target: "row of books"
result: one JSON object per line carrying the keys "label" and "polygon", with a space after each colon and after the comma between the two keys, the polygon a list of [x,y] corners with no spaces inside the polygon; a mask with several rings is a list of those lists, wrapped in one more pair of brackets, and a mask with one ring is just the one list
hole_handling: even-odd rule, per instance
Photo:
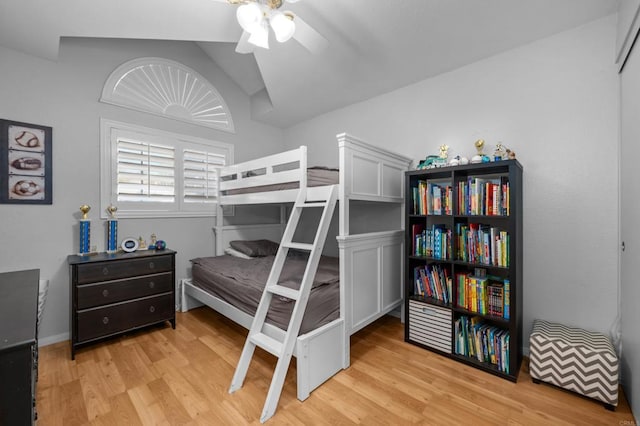
{"label": "row of books", "polygon": [[498,228],[487,225],[476,223],[464,224],[458,222],[455,226],[455,232],[457,240],[456,259],[472,263],[476,263],[496,266],[509,267],[510,261],[509,251],[510,247],[509,234],[505,231]]}
{"label": "row of books", "polygon": [[446,304],[451,303],[451,299],[452,283],[447,268],[437,264],[432,265],[414,267],[414,295],[436,299]]}
{"label": "row of books", "polygon": [[413,224],[411,228],[412,230],[412,253],[416,256],[430,257],[438,259],[452,259],[452,233],[451,229],[447,229],[444,225],[434,225],[425,228],[424,224]]}
{"label": "row of books", "polygon": [[412,188],[413,214],[426,215],[452,215],[453,207],[453,191],[451,185],[443,185],[421,180],[416,184],[418,185]]}
{"label": "row of books", "polygon": [[465,181],[458,182],[457,189],[458,214],[465,215],[484,215],[493,216],[497,215],[508,216],[510,213],[509,200],[510,194],[510,188],[508,178],[504,176],[497,178],[488,178],[470,177]]}
{"label": "row of books", "polygon": [[479,277],[471,274],[457,273],[455,278],[457,294],[457,298],[456,303],[458,307],[484,315],[492,315],[506,319],[510,319],[510,280],[496,277]]}
{"label": "row of books", "polygon": [[461,355],[474,358],[481,362],[489,363],[497,366],[500,371],[509,374],[510,369],[509,356],[509,331],[482,322],[481,318],[475,317],[461,316],[455,322],[455,353]]}

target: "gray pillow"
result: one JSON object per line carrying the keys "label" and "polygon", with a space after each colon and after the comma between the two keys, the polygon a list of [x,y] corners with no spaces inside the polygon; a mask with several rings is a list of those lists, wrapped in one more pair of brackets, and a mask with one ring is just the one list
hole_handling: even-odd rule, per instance
{"label": "gray pillow", "polygon": [[269,240],[263,239],[261,240],[255,240],[249,241],[239,240],[231,241],[230,246],[234,249],[250,257],[261,257],[275,255],[278,249],[279,244]]}

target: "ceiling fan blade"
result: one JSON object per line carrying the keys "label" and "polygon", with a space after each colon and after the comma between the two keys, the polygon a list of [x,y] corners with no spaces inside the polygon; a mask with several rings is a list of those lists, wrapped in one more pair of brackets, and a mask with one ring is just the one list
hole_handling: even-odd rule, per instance
{"label": "ceiling fan blade", "polygon": [[294,15],[294,21],[296,28],[293,37],[296,40],[311,52],[314,53],[318,53],[327,48],[329,44],[328,40],[319,33],[297,15],[290,12],[286,12]]}
{"label": "ceiling fan blade", "polygon": [[238,53],[244,54],[253,53],[253,50],[254,52],[256,46],[248,42],[250,35],[247,31],[243,31],[239,41],[238,42],[235,51]]}

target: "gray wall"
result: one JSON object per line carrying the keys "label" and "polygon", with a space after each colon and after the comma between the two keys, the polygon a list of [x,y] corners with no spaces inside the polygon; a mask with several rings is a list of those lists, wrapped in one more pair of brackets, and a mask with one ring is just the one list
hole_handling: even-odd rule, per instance
{"label": "gray wall", "polygon": [[523,283],[525,348],[533,319],[540,318],[608,333],[617,316],[618,262],[617,244],[618,222],[618,175],[617,171],[618,109],[618,81],[613,59],[616,31],[616,16],[611,16],[395,91],[321,116],[286,130],[284,139],[290,148],[304,140],[315,163],[337,164],[336,134],[346,131],[369,142],[419,160],[430,154],[437,154],[439,145],[445,143],[450,146],[450,155],[472,156],[475,152],[474,141],[483,137],[490,154],[498,141],[513,149],[524,168],[524,271]]}
{"label": "gray wall", "polygon": [[[67,339],[69,331],[69,289],[66,256],[78,252],[78,207],[86,202],[95,209],[89,214],[93,219],[92,243],[104,250],[103,224],[99,220],[99,123],[101,117],[234,144],[236,160],[245,160],[281,151],[283,147],[282,130],[251,121],[249,99],[195,44],[182,42],[64,39],[61,44],[59,61],[52,62],[0,47],[0,118],[51,126],[53,130],[53,204],[48,206],[0,205],[0,271],[40,268],[42,277],[51,281],[40,332],[41,344]],[[225,100],[231,112],[237,133],[231,134],[97,102],[103,86],[110,73],[119,65],[129,60],[146,56],[163,57],[180,62],[194,69],[213,84]],[[144,236],[147,240],[152,232],[168,242],[168,247],[177,251],[176,274],[179,279],[189,274],[189,258],[213,254],[213,232],[214,218],[183,218],[177,219],[122,219],[119,224],[119,236]]]}

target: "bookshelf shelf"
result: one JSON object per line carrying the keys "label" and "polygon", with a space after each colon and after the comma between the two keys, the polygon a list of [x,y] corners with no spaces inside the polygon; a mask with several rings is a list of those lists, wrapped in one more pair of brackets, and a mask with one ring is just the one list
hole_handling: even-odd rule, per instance
{"label": "bookshelf shelf", "polygon": [[452,308],[452,304],[445,303],[437,299],[423,296],[417,296],[413,295],[415,296],[411,296],[411,300],[413,300],[421,302],[446,308]]}
{"label": "bookshelf shelf", "polygon": [[500,270],[508,271],[511,269],[508,267],[506,267],[488,264],[479,263],[475,263],[458,260],[447,261],[449,262],[461,266],[466,266],[474,268],[480,268]]}
{"label": "bookshelf shelf", "polygon": [[505,319],[505,318],[493,315],[485,314],[480,314],[476,312],[470,311],[464,308],[456,307],[451,307],[453,311],[463,315],[472,316],[476,316],[480,317],[485,320],[493,322],[497,324],[502,324],[503,328],[508,328],[510,324],[509,319]]}
{"label": "bookshelf shelf", "polygon": [[508,380],[517,381],[522,355],[522,167],[517,160],[504,160],[497,162],[411,171],[406,172],[405,288],[405,341],[438,353]]}

